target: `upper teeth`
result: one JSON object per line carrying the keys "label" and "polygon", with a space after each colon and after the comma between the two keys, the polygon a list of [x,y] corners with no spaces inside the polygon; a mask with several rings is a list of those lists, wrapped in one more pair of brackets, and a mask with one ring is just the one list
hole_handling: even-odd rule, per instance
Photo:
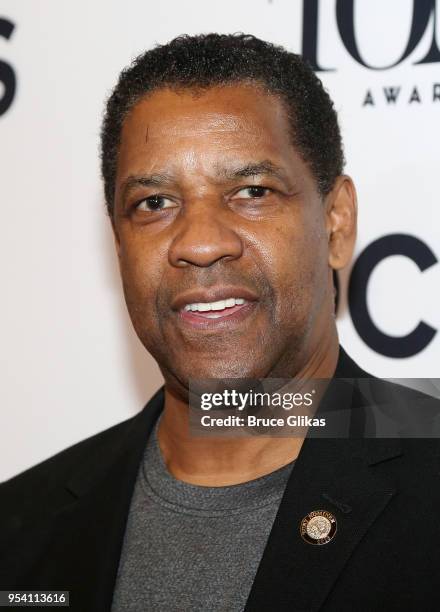
{"label": "upper teeth", "polygon": [[184,310],[187,311],[200,311],[221,310],[232,307],[236,305],[241,305],[245,303],[245,299],[241,298],[228,298],[228,299],[216,301],[217,302],[205,302],[193,303],[185,305]]}

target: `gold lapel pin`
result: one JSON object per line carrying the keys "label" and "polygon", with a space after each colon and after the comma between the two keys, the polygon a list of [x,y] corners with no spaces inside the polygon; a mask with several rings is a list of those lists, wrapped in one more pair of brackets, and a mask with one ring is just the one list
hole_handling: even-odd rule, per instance
{"label": "gold lapel pin", "polygon": [[318,510],[308,513],[302,520],[300,526],[300,532],[301,536],[307,543],[315,545],[321,545],[326,544],[332,540],[336,533],[337,529],[337,522],[335,516],[330,512],[323,510]]}

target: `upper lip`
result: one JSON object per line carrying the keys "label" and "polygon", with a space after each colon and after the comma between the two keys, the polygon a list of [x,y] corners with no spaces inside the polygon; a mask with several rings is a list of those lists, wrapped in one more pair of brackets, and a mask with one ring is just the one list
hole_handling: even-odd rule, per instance
{"label": "upper lip", "polygon": [[202,302],[214,302],[230,298],[243,298],[249,301],[256,301],[259,297],[253,292],[247,288],[232,286],[218,286],[207,289],[196,289],[179,294],[172,302],[171,306],[173,310],[181,310],[185,305]]}

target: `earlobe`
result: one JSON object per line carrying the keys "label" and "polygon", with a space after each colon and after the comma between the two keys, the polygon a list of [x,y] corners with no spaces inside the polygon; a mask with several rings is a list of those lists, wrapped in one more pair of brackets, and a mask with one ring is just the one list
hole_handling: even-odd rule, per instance
{"label": "earlobe", "polygon": [[328,240],[328,247],[329,266],[334,270],[338,270],[345,267],[350,261],[353,253],[356,238],[357,216],[357,201],[356,190],[352,180],[348,175],[342,175],[336,179],[334,187],[327,197],[327,216],[326,221]]}

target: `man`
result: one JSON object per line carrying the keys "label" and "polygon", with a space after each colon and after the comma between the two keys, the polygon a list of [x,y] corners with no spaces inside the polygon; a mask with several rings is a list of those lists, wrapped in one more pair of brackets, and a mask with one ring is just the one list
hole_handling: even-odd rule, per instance
{"label": "man", "polygon": [[[260,436],[211,438],[193,436],[188,426],[188,391],[191,379],[266,378],[332,379],[368,377],[339,346],[335,322],[333,272],[349,264],[355,239],[356,199],[353,183],[343,172],[343,154],[336,113],[319,80],[298,56],[250,36],[211,35],[178,38],[139,57],[122,75],[107,105],[102,132],[102,168],[109,216],[113,228],[127,306],[137,335],[161,368],[166,383],[139,415],[75,446],[4,484],[1,493],[1,589],[70,590],[70,608],[83,611],[180,610],[228,611],[307,610],[425,610],[438,608],[434,577],[439,563],[439,531],[436,514],[439,508],[439,446],[435,441],[301,438]],[[329,403],[356,413],[355,393]]]}

